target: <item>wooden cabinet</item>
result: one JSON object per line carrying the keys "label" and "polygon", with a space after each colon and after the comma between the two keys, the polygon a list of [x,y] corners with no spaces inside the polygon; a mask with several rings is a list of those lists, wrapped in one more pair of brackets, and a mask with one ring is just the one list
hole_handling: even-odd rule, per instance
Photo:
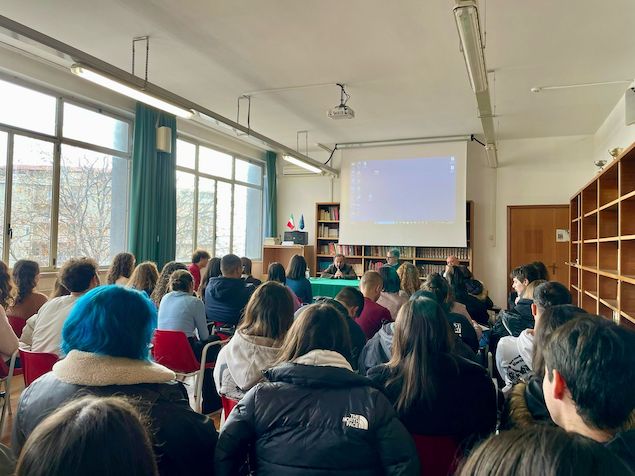
{"label": "wooden cabinet", "polygon": [[570,231],[569,274],[573,303],[592,313],[601,315],[627,327],[635,328],[635,144],[626,150],[574,196],[570,199]]}
{"label": "wooden cabinet", "polygon": [[314,261],[314,248],[310,245],[293,245],[289,246],[281,245],[265,245],[263,248],[262,271],[262,276],[266,279],[269,265],[273,262],[279,262],[287,269],[291,257],[296,254],[303,256],[310,267]]}
{"label": "wooden cabinet", "polygon": [[339,245],[339,212],[340,204],[336,202],[324,202],[316,203],[316,229],[315,260],[311,270],[312,275],[318,275],[332,263],[333,257],[337,252],[345,255],[348,263],[352,265],[357,275],[361,276],[366,270],[375,268],[378,263],[385,262],[387,252],[394,247],[400,250],[401,262],[409,261],[416,265],[422,277],[433,272],[444,272],[447,256],[456,255],[462,264],[473,270],[473,226],[474,204],[469,200],[466,204],[466,223],[467,247],[462,248],[446,247],[395,247],[388,244],[384,246],[373,246],[361,244],[353,245]]}

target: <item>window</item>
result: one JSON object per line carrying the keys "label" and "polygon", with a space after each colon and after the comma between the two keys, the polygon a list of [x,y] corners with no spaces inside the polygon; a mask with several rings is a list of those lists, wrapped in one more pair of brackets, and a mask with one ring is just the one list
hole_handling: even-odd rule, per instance
{"label": "window", "polygon": [[188,140],[177,139],[177,260],[189,262],[193,249],[200,248],[207,249],[210,253],[219,256],[230,253],[257,259],[261,257],[262,250],[263,182],[263,166],[256,162],[251,162]]}
{"label": "window", "polygon": [[0,257],[11,265],[20,259],[34,259],[43,269],[54,268],[71,257],[86,256],[94,258],[102,265],[107,265],[115,254],[127,248],[129,165],[131,154],[131,121],[105,112],[68,101],[64,98],[0,80],[0,100],[4,106],[0,110],[0,210],[4,212],[4,218],[0,223]]}

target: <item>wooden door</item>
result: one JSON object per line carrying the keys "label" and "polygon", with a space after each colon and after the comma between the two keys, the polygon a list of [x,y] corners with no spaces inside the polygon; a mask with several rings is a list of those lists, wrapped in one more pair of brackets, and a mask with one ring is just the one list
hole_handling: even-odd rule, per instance
{"label": "wooden door", "polygon": [[535,261],[542,261],[548,268],[550,280],[558,281],[569,287],[569,282],[568,268],[566,264],[568,257],[569,241],[557,241],[557,230],[569,230],[569,205],[538,205],[536,206],[508,206],[508,275],[515,267]]}

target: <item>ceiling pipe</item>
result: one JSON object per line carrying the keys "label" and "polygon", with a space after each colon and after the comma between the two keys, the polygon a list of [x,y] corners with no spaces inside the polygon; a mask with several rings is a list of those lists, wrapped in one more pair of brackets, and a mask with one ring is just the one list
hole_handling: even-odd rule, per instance
{"label": "ceiling pipe", "polygon": [[65,64],[69,69],[75,63],[80,63],[95,69],[117,80],[130,85],[149,94],[163,99],[186,109],[194,111],[202,117],[212,119],[206,123],[214,121],[225,130],[234,131],[235,135],[241,133],[265,144],[271,149],[283,155],[291,156],[320,169],[323,173],[337,177],[340,172],[291,148],[200,105],[127,72],[91,55],[8,18],[0,14],[0,32],[16,40],[27,43],[32,46],[44,46],[48,57],[53,56]]}

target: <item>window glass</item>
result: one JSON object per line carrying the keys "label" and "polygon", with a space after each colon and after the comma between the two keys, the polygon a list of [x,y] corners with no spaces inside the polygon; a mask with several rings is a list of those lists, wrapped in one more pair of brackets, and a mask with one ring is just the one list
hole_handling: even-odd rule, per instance
{"label": "window glass", "polygon": [[12,234],[9,250],[9,262],[10,266],[20,259],[30,259],[36,261],[42,266],[47,267],[51,265],[50,260],[51,215],[53,167],[53,143],[16,135],[14,137],[11,217],[10,221]]}
{"label": "window glass", "polygon": [[256,185],[261,185],[262,181],[262,167],[259,166],[240,159],[236,159],[235,168],[235,180],[245,182]]}
{"label": "window glass", "polygon": [[216,181],[202,177],[199,178],[198,199],[198,206],[197,241],[196,248],[201,248],[207,250],[210,254],[214,254],[215,211],[215,191]]}
{"label": "window glass", "polygon": [[219,177],[230,179],[232,178],[232,163],[233,159],[231,155],[226,154],[206,147],[200,146],[199,149],[199,171],[203,173]]}
{"label": "window glass", "polygon": [[2,252],[4,244],[4,238],[5,234],[4,225],[5,196],[6,184],[6,168],[7,148],[8,134],[0,131],[0,212],[2,212],[0,216],[0,259],[2,259]]}
{"label": "window glass", "polygon": [[95,111],[68,103],[64,103],[63,132],[64,137],[108,148],[125,152],[129,151],[129,123]]}
{"label": "window glass", "polygon": [[176,222],[177,226],[176,235],[176,261],[190,262],[192,253],[194,249],[194,221],[195,177],[193,174],[177,171],[176,176],[176,190],[177,194],[176,198],[177,212]]}
{"label": "window glass", "polygon": [[56,108],[56,97],[29,89],[15,84],[0,80],[0,123],[51,135],[55,134]]}
{"label": "window glass", "polygon": [[217,205],[216,214],[217,218],[216,231],[216,241],[215,252],[216,256],[220,257],[230,252],[232,205],[232,185],[228,183],[218,182],[217,187]]}
{"label": "window glass", "polygon": [[258,189],[238,185],[234,185],[234,192],[233,236],[233,253],[242,256],[257,258],[261,257],[262,235],[261,227],[262,209],[262,192]]}
{"label": "window glass", "polygon": [[101,265],[108,265],[116,253],[126,250],[128,189],[128,160],[62,144],[60,176],[60,188],[58,234],[58,265],[73,257],[85,256],[93,258]]}
{"label": "window glass", "polygon": [[177,166],[179,166],[191,169],[195,169],[196,148],[195,144],[185,141],[177,139],[177,153],[176,158]]}

